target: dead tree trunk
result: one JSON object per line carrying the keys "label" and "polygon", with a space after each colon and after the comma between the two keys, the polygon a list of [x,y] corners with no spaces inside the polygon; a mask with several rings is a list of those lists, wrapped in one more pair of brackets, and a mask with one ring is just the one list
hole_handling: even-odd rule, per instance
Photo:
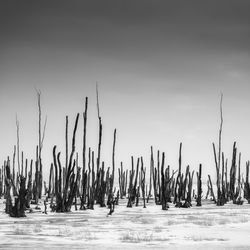
{"label": "dead tree trunk", "polygon": [[146,170],[144,168],[143,159],[141,156],[141,187],[143,202],[143,208],[146,208],[146,204],[145,193],[145,178]]}
{"label": "dead tree trunk", "polygon": [[[216,201],[217,206],[221,206],[225,204],[225,199],[223,196],[222,187],[223,183],[222,185],[223,176],[221,174],[221,143],[222,135],[223,117],[222,108],[223,94],[221,94],[220,105],[220,122],[219,135],[219,139],[218,154],[216,153],[215,144],[213,143],[214,158],[215,160],[216,172],[217,182],[216,180],[217,188],[217,203]],[[224,173],[223,174],[224,176]]]}
{"label": "dead tree trunk", "polygon": [[208,175],[208,179],[210,187],[211,194],[212,198],[212,199],[216,204],[216,200],[213,189],[213,186],[210,175]]}
{"label": "dead tree trunk", "polygon": [[38,128],[39,126],[38,133],[38,160],[37,158],[38,164],[38,180],[39,182],[37,184],[38,197],[41,198],[42,194],[43,175],[42,155],[42,151],[45,134],[47,120],[47,116],[46,118],[43,129],[43,132],[41,126],[41,119],[42,115],[41,108],[41,91],[37,91],[38,107]]}
{"label": "dead tree trunk", "polygon": [[131,170],[129,172],[129,181],[128,196],[128,200],[127,207],[128,207],[132,208],[133,198],[133,187],[134,171],[134,160],[132,155],[131,157]]}
{"label": "dead tree trunk", "polygon": [[165,154],[163,151],[162,156],[161,171],[161,198],[162,210],[167,210],[168,208],[166,197],[166,190],[165,181],[164,170],[165,158]]}
{"label": "dead tree trunk", "polygon": [[201,178],[202,170],[202,166],[200,163],[199,168],[199,172],[197,174],[197,201],[196,199],[197,203],[196,206],[201,206],[202,204],[201,205],[202,190],[202,182]]}
{"label": "dead tree trunk", "polygon": [[233,200],[234,203],[236,198],[235,195],[235,189],[236,173],[236,159],[237,153],[236,142],[234,142],[233,147],[232,163],[230,171],[230,182],[229,186],[230,192],[230,199]]}
{"label": "dead tree trunk", "polygon": [[83,161],[82,178],[82,192],[81,201],[81,205],[80,209],[84,209],[84,205],[86,201],[86,187],[87,187],[86,183],[87,179],[86,166],[86,135],[87,123],[87,119],[88,101],[88,97],[86,97],[85,100],[85,110],[83,114],[83,148],[82,152],[83,156]]}
{"label": "dead tree trunk", "polygon": [[244,195],[245,199],[247,199],[249,205],[250,203],[250,192],[249,177],[249,169],[250,161],[247,161],[246,164],[246,176],[244,188]]}
{"label": "dead tree trunk", "polygon": [[116,136],[116,128],[114,131],[113,145],[112,156],[112,175],[110,181],[110,190],[108,200],[108,206],[110,206],[112,201],[113,201],[114,197],[113,196],[113,188],[114,184],[115,168],[115,152]]}
{"label": "dead tree trunk", "polygon": [[178,175],[176,179],[175,187],[175,191],[174,202],[175,203],[177,207],[181,206],[181,196],[182,188],[181,190],[182,184],[181,170],[182,160],[182,143],[180,143],[179,152],[179,164]]}

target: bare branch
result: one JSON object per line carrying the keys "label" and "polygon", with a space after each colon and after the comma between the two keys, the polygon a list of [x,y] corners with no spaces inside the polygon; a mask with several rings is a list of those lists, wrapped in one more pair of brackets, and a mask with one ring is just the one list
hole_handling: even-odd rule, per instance
{"label": "bare branch", "polygon": [[221,139],[222,135],[220,134],[222,134],[223,118],[222,105],[223,99],[223,95],[221,92],[220,107],[220,121],[221,119],[220,123],[219,136],[219,145],[218,160],[218,168],[220,169],[221,152]]}
{"label": "bare branch", "polygon": [[98,87],[98,83],[96,83],[96,93],[97,103],[97,107],[98,117],[100,120],[100,115],[99,104],[99,100]]}
{"label": "bare branch", "polygon": [[17,136],[17,152],[18,166],[18,173],[20,176],[20,144],[19,129],[19,122],[16,114],[16,122]]}
{"label": "bare branch", "polygon": [[47,123],[47,117],[46,115],[45,123],[44,124],[42,137],[41,144],[41,150],[43,148],[43,144],[45,136],[46,127]]}

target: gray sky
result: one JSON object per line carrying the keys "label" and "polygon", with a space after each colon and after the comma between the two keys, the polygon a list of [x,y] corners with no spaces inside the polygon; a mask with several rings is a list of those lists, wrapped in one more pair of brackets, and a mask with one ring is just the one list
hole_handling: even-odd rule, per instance
{"label": "gray sky", "polygon": [[[117,163],[122,160],[128,165],[130,161],[130,155],[145,156],[145,161],[149,163],[150,144],[166,153],[167,163],[176,169],[179,142],[183,141],[183,155],[184,165],[190,164],[193,169],[197,169],[199,162],[204,163],[204,173],[214,173],[212,142],[217,142],[219,123],[219,103],[220,93],[224,92],[224,115],[223,148],[230,159],[232,144],[236,139],[244,160],[249,159],[250,123],[249,97],[250,81],[250,2],[246,0],[172,1],[145,0],[131,1],[76,1],[12,1],[8,0],[0,2],[0,114],[1,129],[0,133],[1,163],[13,150],[13,146],[16,142],[15,118],[16,112],[20,123],[21,146],[27,156],[34,157],[37,140],[37,109],[35,88],[42,90],[43,115],[48,114],[48,121],[44,149],[44,164],[49,165],[52,160],[52,148],[55,143],[64,153],[64,132],[65,116],[69,115],[72,125],[77,112],[83,112],[85,95],[89,97],[89,120],[87,144],[96,150],[98,126],[95,95],[95,83],[99,84],[100,101],[104,130],[102,159],[106,160],[108,166],[111,161],[112,137],[113,129],[117,127]],[[82,139],[82,120],[78,132],[78,149],[80,152]]]}

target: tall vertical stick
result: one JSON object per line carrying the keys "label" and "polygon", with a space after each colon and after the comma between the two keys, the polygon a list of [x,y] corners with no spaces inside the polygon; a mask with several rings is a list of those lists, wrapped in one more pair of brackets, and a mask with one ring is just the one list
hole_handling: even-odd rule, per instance
{"label": "tall vertical stick", "polygon": [[15,162],[16,150],[16,146],[14,146],[13,160],[13,181],[15,184]]}
{"label": "tall vertical stick", "polygon": [[38,134],[39,132],[38,136],[39,134],[38,143],[38,161],[39,171],[43,172],[42,171],[41,160],[41,149],[42,151],[41,147],[42,143],[41,134],[41,92],[39,91],[37,91],[38,105],[38,123],[39,129]]}
{"label": "tall vertical stick", "polygon": [[111,190],[113,189],[114,181],[115,166],[115,151],[116,137],[116,128],[114,131],[113,145],[112,158],[112,183]]}
{"label": "tall vertical stick", "polygon": [[220,171],[221,152],[221,144],[222,134],[223,118],[222,105],[223,99],[223,95],[221,92],[220,107],[220,122],[219,137],[219,145],[218,160],[218,167]]}
{"label": "tall vertical stick", "polygon": [[87,117],[88,101],[88,97],[86,97],[85,100],[85,110],[83,114],[84,123],[83,134],[83,173],[85,172],[86,164],[86,133]]}
{"label": "tall vertical stick", "polygon": [[153,152],[153,148],[151,145],[151,152],[150,167],[150,177],[149,192],[149,196],[152,196],[151,191],[152,193],[151,189],[152,191],[152,181],[154,169],[154,165]]}
{"label": "tall vertical stick", "polygon": [[39,180],[39,184],[38,190],[39,194],[39,198],[41,198],[42,192],[43,174],[42,159],[42,151],[45,134],[46,127],[47,121],[47,116],[46,118],[43,129],[43,131],[42,132],[41,125],[41,119],[42,115],[41,106],[41,92],[40,90],[38,91],[37,89],[38,113],[38,150],[38,162]]}
{"label": "tall vertical stick", "polygon": [[97,107],[98,116],[99,126],[99,132],[98,147],[97,165],[97,172],[99,171],[100,161],[101,148],[102,134],[102,123],[100,115],[99,101],[98,86],[96,83],[96,91]]}
{"label": "tall vertical stick", "polygon": [[20,175],[20,144],[19,129],[19,122],[17,118],[17,114],[16,116],[16,122],[17,136],[17,153],[18,167],[18,175]]}
{"label": "tall vertical stick", "polygon": [[218,192],[217,201],[218,199],[217,205],[219,205],[219,202],[221,206],[224,202],[222,201],[218,201],[222,199],[221,195],[220,184],[220,174],[221,158],[221,145],[222,131],[223,121],[222,104],[223,99],[223,95],[221,92],[220,107],[220,121],[219,138],[219,145],[218,160],[217,173],[218,185],[217,189],[218,187]]}
{"label": "tall vertical stick", "polygon": [[66,152],[65,167],[67,173],[68,165],[68,116],[66,116],[66,124],[65,135],[66,149],[65,148]]}

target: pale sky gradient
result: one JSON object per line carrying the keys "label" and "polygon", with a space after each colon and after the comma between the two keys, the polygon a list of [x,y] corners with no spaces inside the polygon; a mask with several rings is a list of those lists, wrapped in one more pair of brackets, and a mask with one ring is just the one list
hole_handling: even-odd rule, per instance
{"label": "pale sky gradient", "polygon": [[[43,116],[48,115],[48,121],[43,153],[45,166],[50,166],[53,145],[57,144],[64,158],[64,140],[65,116],[68,115],[72,126],[77,112],[83,112],[85,95],[89,97],[89,116],[87,144],[96,150],[97,144],[98,125],[95,94],[95,83],[99,83],[100,108],[104,129],[102,159],[111,165],[111,157],[113,129],[117,127],[117,166],[121,160],[130,168],[130,156],[145,156],[145,162],[149,167],[150,153],[150,146],[166,152],[166,163],[177,169],[179,143],[183,141],[183,166],[190,164],[192,169],[197,169],[200,162],[204,164],[204,174],[215,172],[212,147],[212,142],[218,140],[220,92],[224,94],[223,109],[224,113],[223,148],[230,160],[233,141],[236,139],[244,161],[250,159],[250,97],[250,2],[246,0],[168,1],[164,0],[88,1],[73,0],[69,1],[17,1],[3,0],[0,4],[0,125],[0,161],[11,155],[16,140],[15,117],[16,113],[20,122],[20,134],[21,146],[27,157],[34,157],[37,140],[37,105],[35,88],[42,90],[42,100]],[[82,120],[80,121],[77,140],[79,153],[81,152],[82,134]]]}

